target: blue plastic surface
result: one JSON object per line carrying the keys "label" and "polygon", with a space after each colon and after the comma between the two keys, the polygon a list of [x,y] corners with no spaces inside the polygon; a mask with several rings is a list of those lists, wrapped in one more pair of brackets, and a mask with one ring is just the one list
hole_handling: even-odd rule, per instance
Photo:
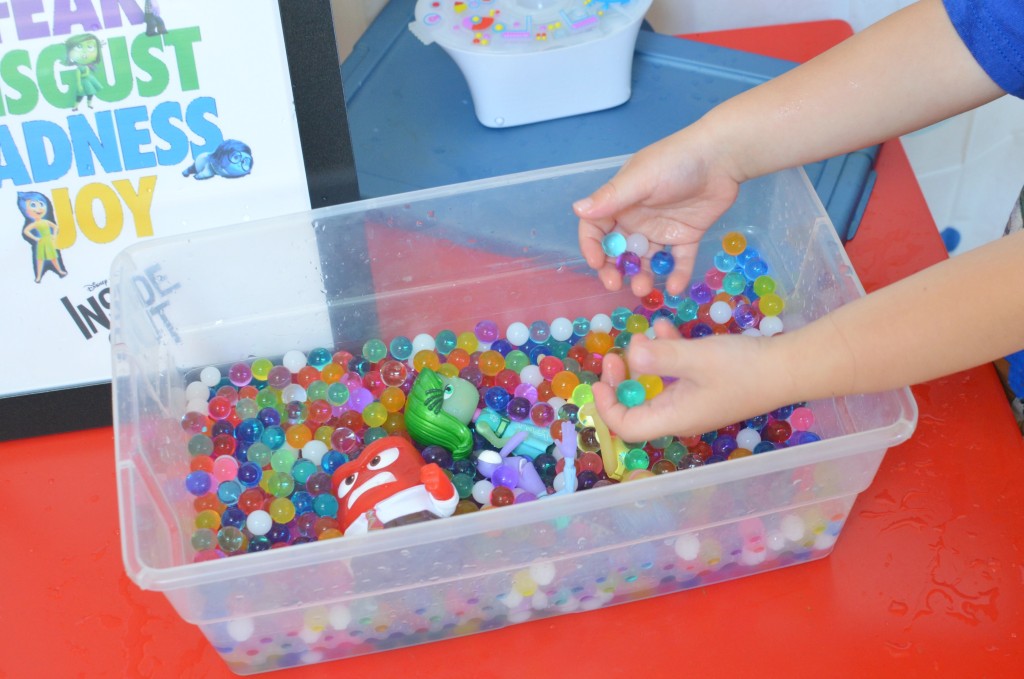
{"label": "blue plastic surface", "polygon": [[[641,30],[636,46],[631,99],[617,108],[507,129],[484,128],[476,119],[469,89],[458,67],[437,44],[424,45],[407,29],[414,16],[415,0],[391,0],[359,41],[341,67],[361,195],[367,198],[588,160],[631,153],[691,123],[722,101],[792,68],[794,63]],[[873,184],[877,146],[804,166],[843,242],[853,237]]]}

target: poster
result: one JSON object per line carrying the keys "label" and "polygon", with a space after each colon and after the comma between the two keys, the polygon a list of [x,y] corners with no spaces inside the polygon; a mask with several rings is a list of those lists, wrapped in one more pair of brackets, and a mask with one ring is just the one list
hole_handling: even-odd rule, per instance
{"label": "poster", "polygon": [[[0,0],[0,282],[3,292],[0,316],[0,350],[7,364],[0,374],[0,398],[110,381],[108,276],[111,261],[120,250],[142,240],[306,210],[310,203],[278,3],[273,1],[113,0]],[[173,286],[153,280],[153,295],[173,295]]]}

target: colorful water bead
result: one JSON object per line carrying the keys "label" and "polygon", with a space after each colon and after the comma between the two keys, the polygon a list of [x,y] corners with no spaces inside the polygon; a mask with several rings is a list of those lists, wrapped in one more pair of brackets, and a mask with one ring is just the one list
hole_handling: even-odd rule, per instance
{"label": "colorful water bead", "polygon": [[637,406],[643,403],[646,398],[646,390],[643,384],[636,380],[629,379],[621,381],[616,389],[618,401],[628,408]]}
{"label": "colorful water bead", "polygon": [[616,258],[623,254],[627,248],[627,238],[621,232],[613,231],[604,236],[602,240],[602,248],[605,254],[611,258]]}
{"label": "colorful water bead", "polygon": [[657,275],[668,275],[675,269],[675,260],[673,255],[667,250],[660,250],[651,255],[650,265],[653,273]]}
{"label": "colorful water bead", "polygon": [[747,245],[746,237],[740,232],[733,231],[724,235],[722,239],[722,247],[724,252],[729,255],[736,256],[745,250]]}

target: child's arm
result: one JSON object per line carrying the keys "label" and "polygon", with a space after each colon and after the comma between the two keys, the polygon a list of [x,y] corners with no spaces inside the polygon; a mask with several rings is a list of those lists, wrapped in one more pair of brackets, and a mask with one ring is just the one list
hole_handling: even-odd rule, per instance
{"label": "child's arm", "polygon": [[[724,102],[694,124],[640,151],[610,182],[574,206],[580,221],[580,250],[608,288],[619,288],[622,278],[601,249],[601,238],[614,227],[626,232],[643,231],[653,243],[672,245],[678,266],[665,285],[670,293],[679,294],[689,277],[700,236],[733,202],[739,183],[753,177],[843,153],[900,135],[978,106],[1004,94],[975,61],[951,23],[940,0],[922,0],[872,26],[816,58],[764,84]],[[633,278],[633,292],[645,295],[653,283],[649,272]]]}
{"label": "child's arm", "polygon": [[679,377],[652,400],[629,410],[617,402],[613,386],[623,378],[625,368],[620,358],[612,353],[604,359],[604,382],[593,385],[595,402],[609,428],[627,440],[642,440],[667,434],[698,434],[796,402],[840,395],[879,391],[928,380],[1005,356],[1024,345],[1024,298],[1015,293],[1024,287],[1024,230],[942,262],[840,308],[802,328],[773,337],[711,336],[695,340],[672,340],[679,335],[668,321],[655,325],[660,339],[653,341],[634,335],[627,353],[631,373]]}

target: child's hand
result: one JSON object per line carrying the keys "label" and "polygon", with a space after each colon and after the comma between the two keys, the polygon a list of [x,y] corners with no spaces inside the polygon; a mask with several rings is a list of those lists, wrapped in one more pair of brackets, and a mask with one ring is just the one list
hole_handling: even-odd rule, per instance
{"label": "child's hand", "polygon": [[688,128],[650,146],[634,155],[609,182],[588,197],[574,203],[574,211],[580,219],[579,230],[580,248],[589,266],[598,271],[603,284],[613,291],[621,287],[622,277],[613,260],[604,253],[602,243],[603,237],[615,228],[627,235],[640,232],[651,242],[651,249],[644,259],[644,271],[632,277],[631,288],[636,295],[644,296],[654,287],[649,262],[650,255],[666,245],[671,245],[676,267],[665,283],[669,294],[680,295],[689,279],[701,236],[736,199],[739,183],[728,163],[720,160],[708,141],[694,128]]}
{"label": "child's hand", "polygon": [[601,382],[593,385],[593,394],[598,412],[610,430],[627,441],[641,441],[668,435],[697,435],[788,405],[789,394],[793,393],[790,375],[774,347],[778,343],[772,338],[735,335],[711,336],[695,339],[683,339],[670,321],[661,320],[655,323],[656,340],[652,340],[641,334],[634,335],[626,352],[631,377],[648,374],[678,379],[667,383],[662,393],[636,407],[628,408],[618,401],[615,388],[626,376],[626,366],[619,355],[610,353],[604,357]]}

